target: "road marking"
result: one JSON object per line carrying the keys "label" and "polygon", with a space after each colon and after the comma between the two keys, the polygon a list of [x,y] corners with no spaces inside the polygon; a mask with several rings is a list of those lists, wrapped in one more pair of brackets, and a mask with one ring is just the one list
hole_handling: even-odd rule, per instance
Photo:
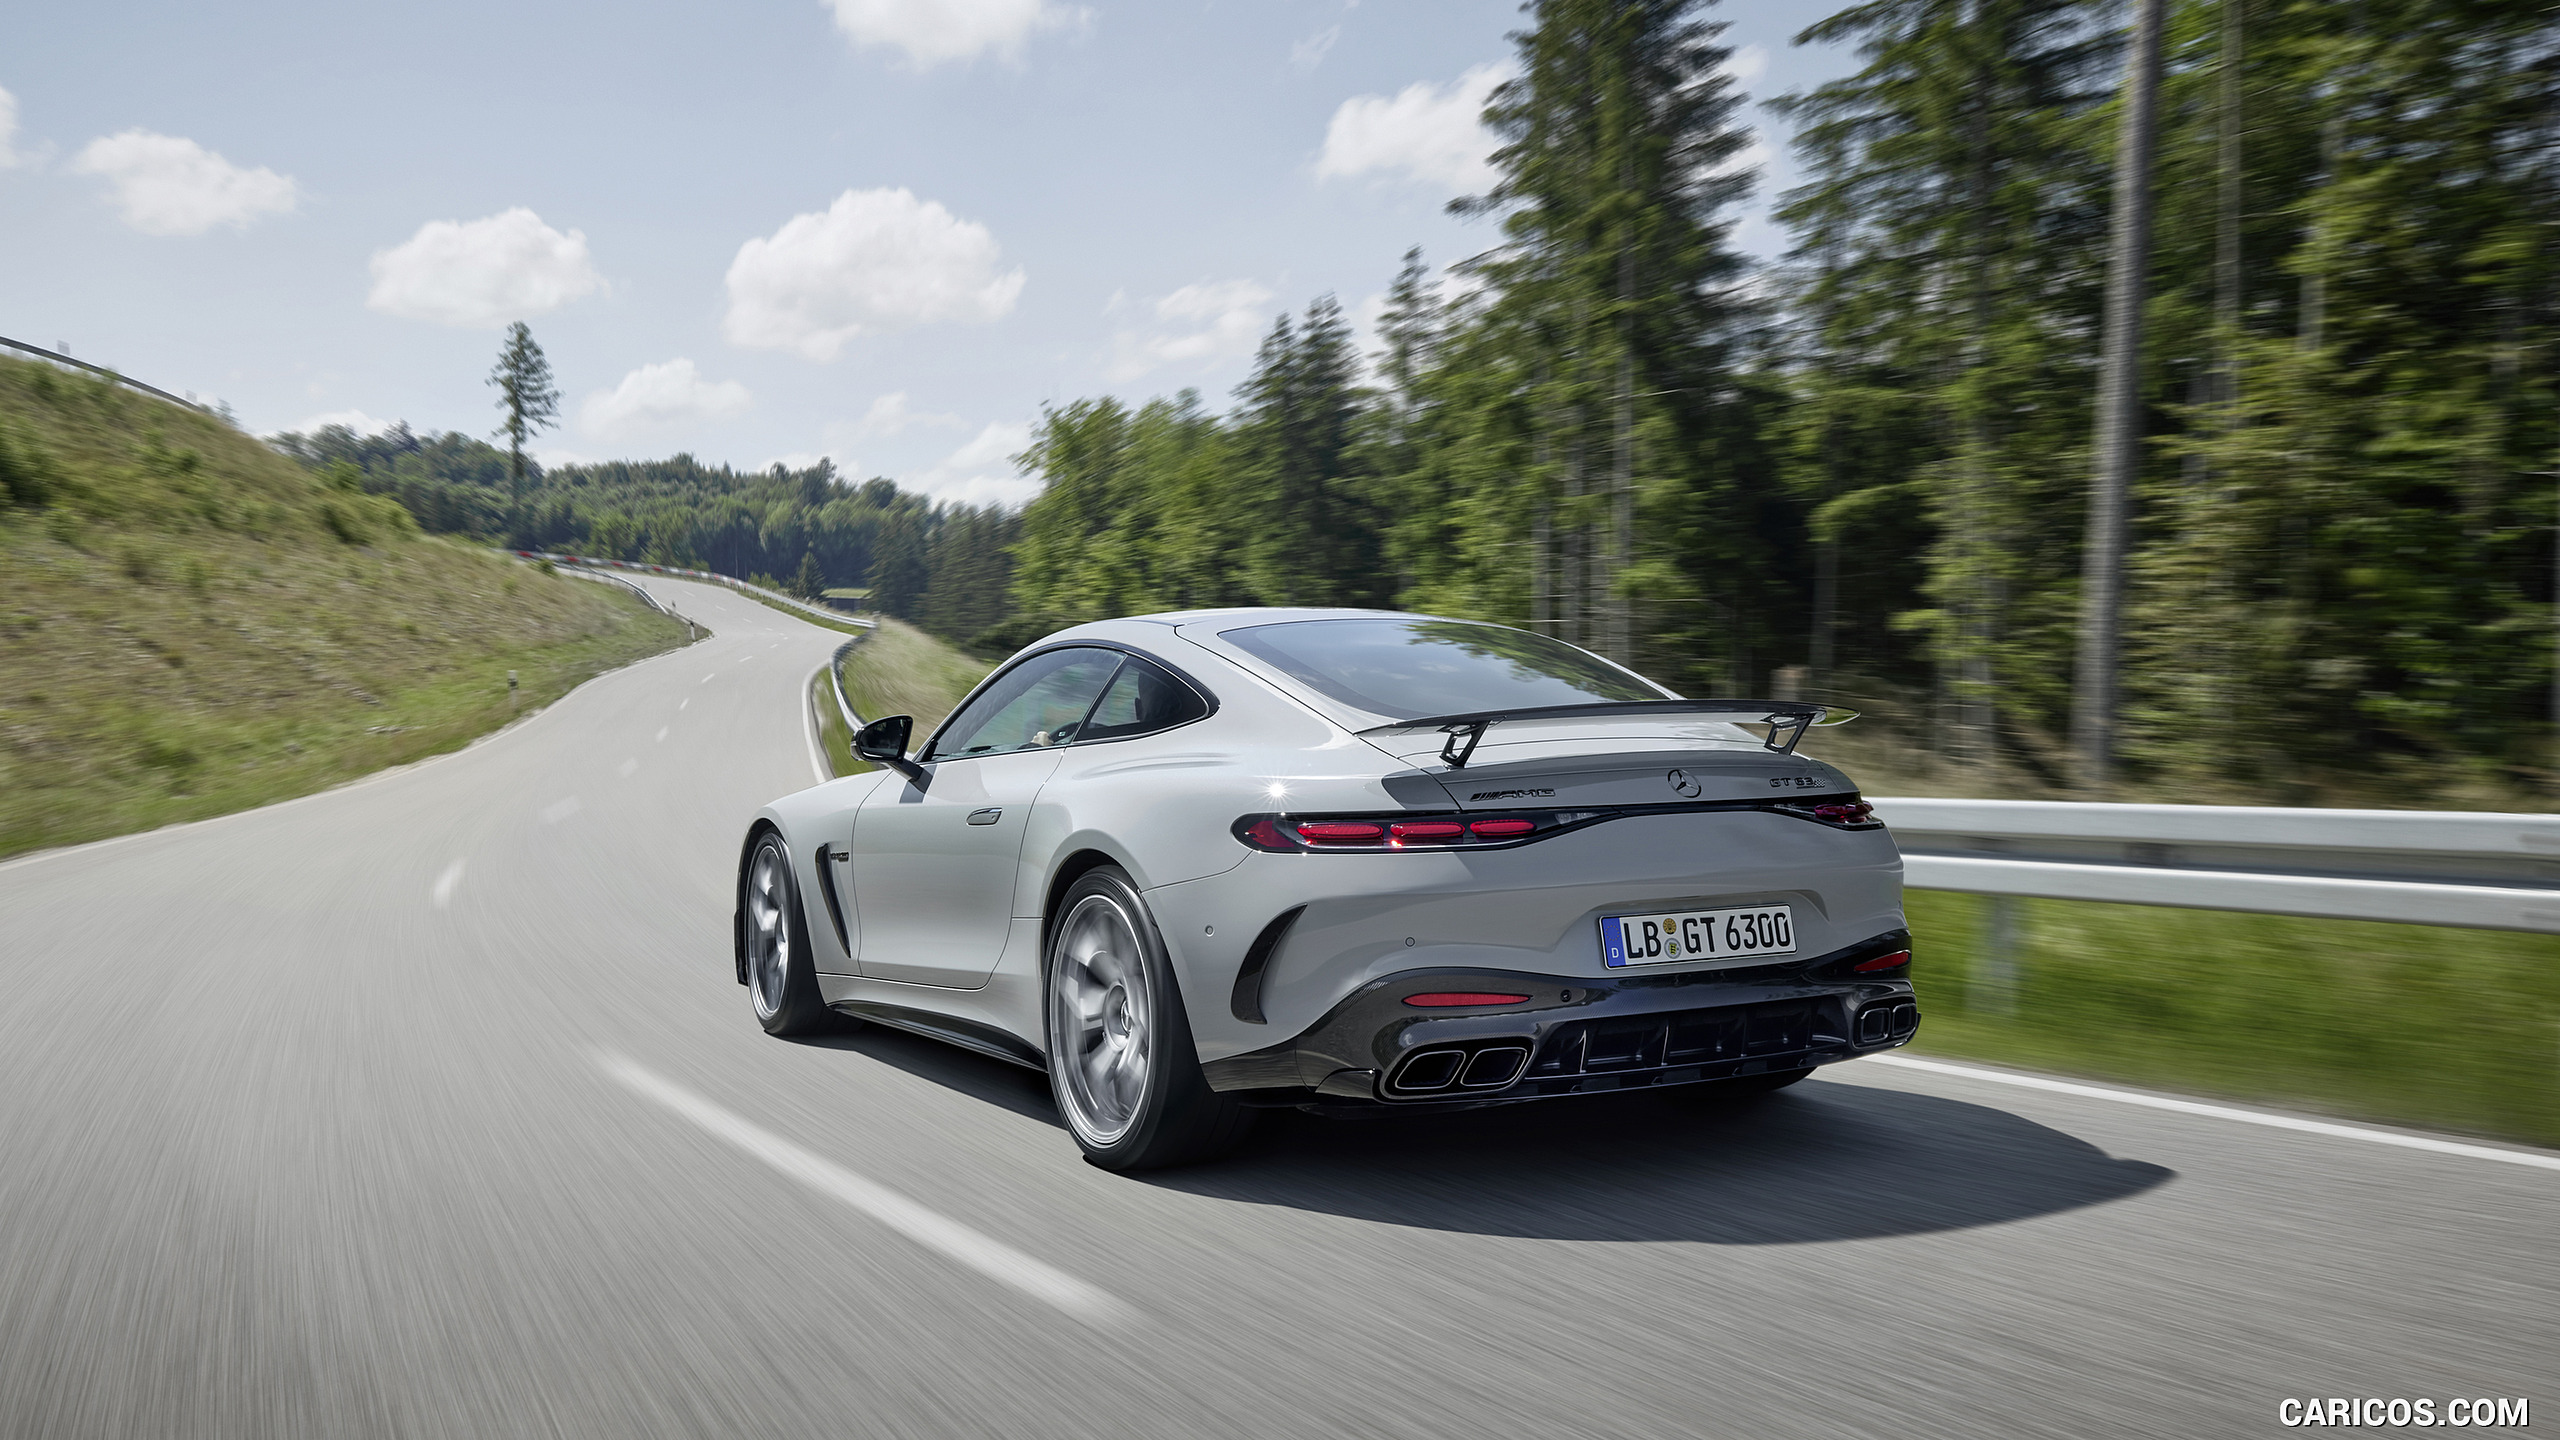
{"label": "road marking", "polygon": [[1866,1056],[1871,1062],[2163,1110],[2403,1148],[2476,1158],[2560,1171],[2560,1155],[2513,1150],[2307,1119],[2013,1073],[1895,1055]]}
{"label": "road marking", "polygon": [[633,775],[639,767],[636,757],[626,758],[618,768],[618,773],[622,778],[627,779]]}
{"label": "road marking", "polygon": [[547,823],[557,823],[578,813],[581,803],[577,796],[568,796],[545,807],[540,813],[543,820]]}
{"label": "road marking", "polygon": [[655,742],[663,742],[668,733],[669,727],[662,726],[655,736]]}
{"label": "road marking", "polygon": [[1071,1314],[1093,1320],[1124,1322],[1135,1317],[1128,1307],[1110,1295],[1009,1246],[944,1217],[903,1196],[800,1147],[614,1053],[598,1051],[593,1058],[612,1079],[677,1114],[784,1175],[866,1214],[916,1243]]}
{"label": "road marking", "polygon": [[432,902],[437,909],[447,908],[454,892],[464,874],[465,862],[457,858],[439,874],[431,889]]}
{"label": "road marking", "polygon": [[707,684],[716,678],[716,672],[714,673],[705,675],[700,683]]}
{"label": "road marking", "polygon": [[681,711],[689,706],[690,701],[690,697],[686,697],[683,701],[680,702],[679,709]]}

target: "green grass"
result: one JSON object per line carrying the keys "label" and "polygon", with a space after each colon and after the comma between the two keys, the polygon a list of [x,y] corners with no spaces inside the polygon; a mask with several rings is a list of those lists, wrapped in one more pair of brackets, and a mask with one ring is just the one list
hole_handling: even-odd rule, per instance
{"label": "green grass", "polygon": [[909,624],[883,617],[876,633],[848,653],[841,675],[848,701],[865,721],[904,713],[915,718],[913,734],[919,745],[992,667]]}
{"label": "green grass", "polygon": [[831,773],[838,778],[867,772],[878,767],[854,757],[851,751],[851,736],[843,721],[825,673],[823,669],[813,676],[809,697],[818,733],[820,749],[830,768]]}
{"label": "green grass", "polygon": [[0,855],[69,844],[270,803],[460,746],[603,671],[683,643],[685,630],[619,589],[548,574],[480,548],[419,535],[397,504],[305,470],[210,416],[39,364],[0,360],[0,607]]}
{"label": "green grass", "polygon": [[1983,963],[1990,899],[1916,889],[1907,895],[1924,1021],[1915,1050],[2377,1121],[2560,1146],[2560,937],[2065,901],[2020,900],[2014,996],[2005,1006]]}

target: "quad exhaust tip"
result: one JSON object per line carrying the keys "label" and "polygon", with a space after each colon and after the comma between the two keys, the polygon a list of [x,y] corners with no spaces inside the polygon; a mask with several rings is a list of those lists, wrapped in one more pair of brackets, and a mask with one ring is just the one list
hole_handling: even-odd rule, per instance
{"label": "quad exhaust tip", "polygon": [[1406,1096],[1458,1090],[1496,1090],[1512,1085],[1526,1068],[1531,1053],[1527,1044],[1501,1043],[1470,1048],[1445,1047],[1422,1050],[1407,1059],[1394,1073],[1387,1086],[1389,1093]]}

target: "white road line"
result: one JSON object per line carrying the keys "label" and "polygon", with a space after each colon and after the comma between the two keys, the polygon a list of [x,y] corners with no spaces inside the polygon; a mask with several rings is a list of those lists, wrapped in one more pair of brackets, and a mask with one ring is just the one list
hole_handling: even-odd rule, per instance
{"label": "white road line", "polygon": [[784,1175],[861,1212],[920,1245],[1080,1318],[1117,1323],[1136,1318],[1127,1306],[1110,1295],[1009,1246],[944,1217],[911,1200],[773,1134],[615,1053],[598,1051],[594,1060],[615,1081],[672,1111]]}
{"label": "white road line", "polygon": [[437,909],[448,908],[452,896],[464,874],[465,862],[457,858],[439,874],[431,889],[432,902]]}
{"label": "white road line", "polygon": [[627,779],[631,777],[639,767],[636,757],[627,758],[617,769],[621,778]]}
{"label": "white road line", "polygon": [[655,736],[655,742],[663,742],[668,733],[669,727],[662,726]]}
{"label": "white road line", "polygon": [[2181,1113],[2430,1152],[2476,1158],[2560,1171],[2560,1155],[2513,1150],[2307,1119],[2027,1075],[1895,1055],[1866,1056],[1870,1062]]}
{"label": "white road line", "polygon": [[700,683],[705,684],[709,683],[716,678],[716,672],[713,674],[706,674]]}
{"label": "white road line", "polygon": [[543,808],[539,815],[547,823],[557,823],[578,813],[581,807],[581,803],[577,796],[568,796]]}

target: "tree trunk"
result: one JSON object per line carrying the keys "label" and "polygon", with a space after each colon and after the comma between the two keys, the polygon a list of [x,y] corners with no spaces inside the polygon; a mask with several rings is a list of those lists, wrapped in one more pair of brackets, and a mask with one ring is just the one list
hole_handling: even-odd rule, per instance
{"label": "tree trunk", "polygon": [[[1967,261],[1968,331],[1964,369],[1972,392],[1961,401],[1961,485],[1964,494],[1959,551],[1965,570],[1959,603],[1960,658],[1954,687],[1959,717],[1959,748],[1967,761],[1988,768],[1998,757],[1997,673],[1993,662],[2004,600],[1990,458],[1992,440],[1978,373],[1990,359],[1988,339],[1994,316],[1992,267],[1995,229],[1991,212],[1995,158],[1990,130],[1994,78],[1980,72],[1968,127],[1969,170],[1968,199],[1970,243]],[[1976,23],[1988,29],[1987,6],[1976,5]]]}
{"label": "tree trunk", "polygon": [[2132,51],[2129,55],[2122,104],[2095,435],[2094,470],[2087,517],[2072,731],[2080,788],[2095,798],[2111,786],[2115,755],[2120,621],[2129,495],[2141,449],[2140,359],[2151,222],[2151,175],[2161,51],[2163,0],[2136,0]]}

